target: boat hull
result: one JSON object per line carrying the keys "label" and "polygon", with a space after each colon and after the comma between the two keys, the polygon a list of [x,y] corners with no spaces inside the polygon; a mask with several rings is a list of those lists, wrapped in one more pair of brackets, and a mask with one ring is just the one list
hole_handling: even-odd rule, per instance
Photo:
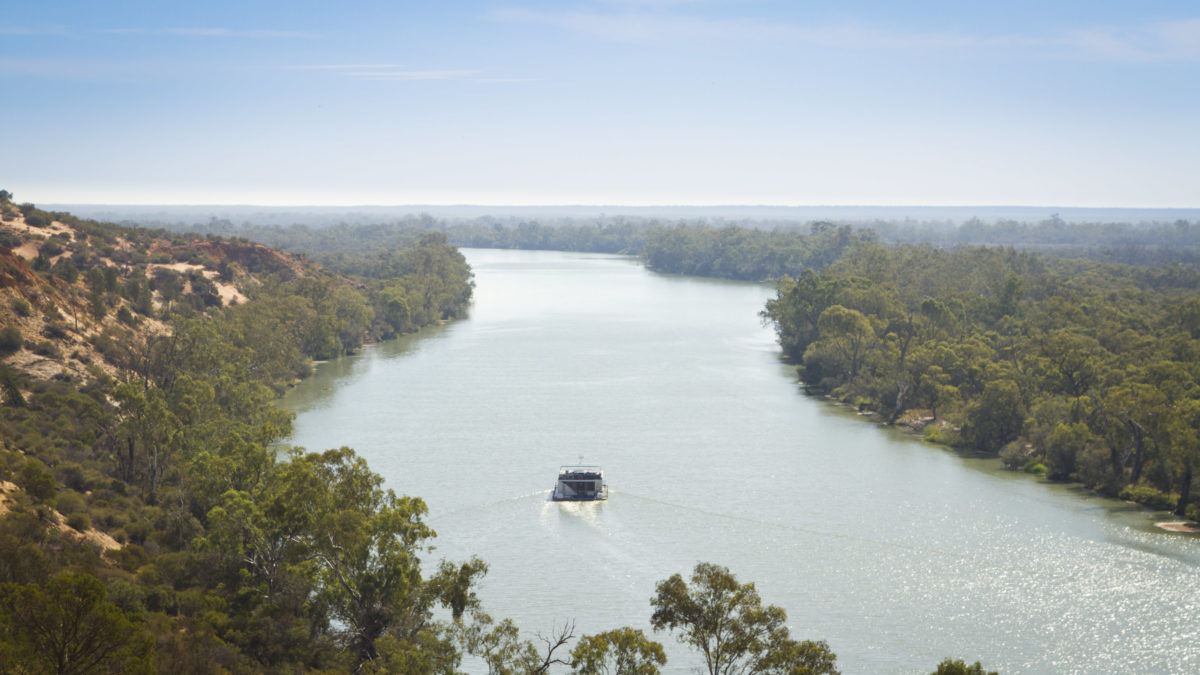
{"label": "boat hull", "polygon": [[608,496],[607,486],[593,495],[581,496],[571,496],[562,494],[559,490],[555,490],[551,493],[550,500],[557,502],[580,502],[603,501],[607,500]]}

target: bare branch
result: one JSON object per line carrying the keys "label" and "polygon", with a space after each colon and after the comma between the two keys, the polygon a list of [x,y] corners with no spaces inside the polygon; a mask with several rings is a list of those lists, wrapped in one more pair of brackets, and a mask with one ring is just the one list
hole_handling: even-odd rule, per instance
{"label": "bare branch", "polygon": [[575,620],[564,623],[561,629],[552,634],[549,638],[537,633],[537,638],[546,645],[545,656],[541,665],[533,671],[537,675],[543,675],[549,671],[550,666],[555,664],[570,665],[570,663],[554,656],[555,651],[562,647],[575,637]]}

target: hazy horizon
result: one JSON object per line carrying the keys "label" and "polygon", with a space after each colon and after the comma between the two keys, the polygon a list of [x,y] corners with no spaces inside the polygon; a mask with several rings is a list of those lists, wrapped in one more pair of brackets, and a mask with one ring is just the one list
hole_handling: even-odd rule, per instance
{"label": "hazy horizon", "polygon": [[493,218],[500,219],[529,218],[572,219],[619,218],[776,222],[781,224],[825,220],[858,224],[887,221],[896,222],[959,224],[973,220],[988,222],[1008,221],[1037,222],[1056,217],[1066,222],[1083,223],[1167,223],[1181,221],[1200,222],[1200,208],[1184,209],[1090,208],[1042,206],[902,206],[837,205],[791,206],[767,205],[680,205],[658,206],[608,205],[444,205],[422,204],[392,205],[308,205],[196,204],[178,205],[156,204],[43,204],[46,208],[69,212],[92,219],[128,222],[190,224],[215,219],[270,225],[310,224],[319,225],[341,222],[364,224],[423,215],[447,219]]}

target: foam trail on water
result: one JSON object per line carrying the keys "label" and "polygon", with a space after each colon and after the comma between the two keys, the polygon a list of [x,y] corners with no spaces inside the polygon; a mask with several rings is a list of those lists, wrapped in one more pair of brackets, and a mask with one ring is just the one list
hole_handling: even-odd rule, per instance
{"label": "foam trail on water", "polygon": [[448,511],[441,512],[438,516],[442,518],[455,516],[470,512],[493,509],[493,508],[543,495],[548,496],[552,491],[548,489],[544,489],[517,496],[472,505]]}

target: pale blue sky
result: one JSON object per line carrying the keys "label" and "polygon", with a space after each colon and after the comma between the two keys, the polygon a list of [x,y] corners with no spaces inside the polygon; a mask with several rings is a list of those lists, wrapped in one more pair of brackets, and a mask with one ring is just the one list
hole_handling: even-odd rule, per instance
{"label": "pale blue sky", "polygon": [[772,204],[1004,204],[1166,207],[1200,207],[1200,3],[1176,1],[840,2],[774,2],[767,0],[637,0],[470,2],[18,2],[0,2],[0,122],[5,130],[0,184],[24,199],[46,202],[331,204],[475,203]]}

